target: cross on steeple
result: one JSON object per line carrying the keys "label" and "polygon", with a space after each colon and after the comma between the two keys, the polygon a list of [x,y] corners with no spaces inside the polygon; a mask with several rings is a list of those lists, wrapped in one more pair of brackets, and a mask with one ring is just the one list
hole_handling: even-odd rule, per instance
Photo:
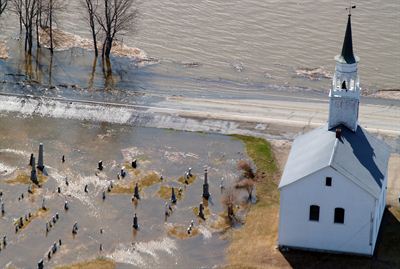
{"label": "cross on steeple", "polygon": [[352,5],[352,1],[350,0],[349,3],[349,7],[345,9],[348,10],[349,14],[347,15],[351,16],[351,10],[356,8],[356,5]]}

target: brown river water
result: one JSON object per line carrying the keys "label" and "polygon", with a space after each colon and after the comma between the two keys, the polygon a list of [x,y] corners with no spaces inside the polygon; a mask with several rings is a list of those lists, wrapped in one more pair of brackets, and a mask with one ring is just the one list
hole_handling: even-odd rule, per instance
{"label": "brown river water", "polygon": [[[236,1],[196,1],[192,0],[178,1],[162,1],[151,0],[137,2],[139,16],[132,28],[133,33],[129,33],[121,38],[128,45],[140,48],[151,58],[157,59],[158,64],[138,70],[133,74],[128,76],[131,84],[139,85],[143,90],[156,89],[167,89],[179,91],[189,91],[198,89],[218,95],[218,88],[229,88],[243,91],[253,88],[262,91],[267,88],[289,89],[295,87],[327,91],[330,86],[330,77],[334,69],[334,56],[340,52],[347,18],[345,9],[348,5],[348,1],[337,1],[327,0],[315,2],[311,0],[299,1],[254,0]],[[376,1],[356,2],[357,7],[353,12],[353,31],[355,51],[360,58],[360,75],[363,88],[370,90],[400,88],[400,2],[396,0]],[[67,1],[67,11],[57,14],[57,21],[60,29],[88,38],[90,34],[82,18],[82,11],[77,0]],[[1,19],[0,38],[10,40],[18,36],[18,24],[14,16],[7,14]],[[73,81],[74,72],[68,70],[68,64],[56,58],[53,65],[64,68]],[[9,40],[12,50],[17,47]],[[124,63],[123,71],[130,68]]]}

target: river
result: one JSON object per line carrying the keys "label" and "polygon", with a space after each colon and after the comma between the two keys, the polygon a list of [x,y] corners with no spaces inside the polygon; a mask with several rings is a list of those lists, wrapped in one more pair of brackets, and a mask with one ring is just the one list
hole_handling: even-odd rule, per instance
{"label": "river", "polygon": [[[148,56],[159,60],[158,64],[137,70],[133,84],[154,89],[168,89],[180,91],[202,90],[218,94],[219,88],[236,88],[243,91],[250,88],[262,91],[269,88],[287,89],[294,88],[309,89],[326,92],[330,86],[330,76],[334,69],[334,56],[340,52],[343,40],[347,17],[347,1],[322,0],[317,2],[311,0],[297,1],[257,0],[207,1],[203,0],[167,1],[148,0],[135,3],[139,14],[131,32],[122,37],[125,44],[143,49]],[[378,1],[374,0],[357,4],[352,16],[355,53],[360,57],[360,75],[362,87],[369,90],[388,89],[399,89],[400,79],[400,2],[396,0]],[[67,2],[66,11],[57,14],[58,28],[89,38],[91,33],[82,18],[83,14],[78,0],[72,0]],[[0,39],[11,39],[18,36],[18,24],[13,14],[7,14],[1,19],[2,29]],[[310,79],[305,71],[319,67]]]}

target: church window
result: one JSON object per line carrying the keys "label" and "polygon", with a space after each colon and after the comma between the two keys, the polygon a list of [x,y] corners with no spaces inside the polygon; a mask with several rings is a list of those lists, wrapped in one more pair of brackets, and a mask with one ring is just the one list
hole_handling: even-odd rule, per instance
{"label": "church window", "polygon": [[334,217],[334,223],[338,223],[343,224],[344,222],[345,210],[342,208],[335,208]]}
{"label": "church window", "polygon": [[317,205],[312,205],[310,206],[309,219],[311,221],[319,221],[319,215],[320,207]]}
{"label": "church window", "polygon": [[326,177],[325,181],[325,185],[328,186],[332,186],[332,177]]}

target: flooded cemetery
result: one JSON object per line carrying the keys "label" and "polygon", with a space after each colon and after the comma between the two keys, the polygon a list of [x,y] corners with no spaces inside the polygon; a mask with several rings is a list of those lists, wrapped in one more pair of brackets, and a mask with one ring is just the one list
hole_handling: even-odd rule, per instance
{"label": "flooded cemetery", "polygon": [[[2,214],[0,224],[0,268],[50,268],[85,261],[112,261],[119,268],[164,268],[175,267],[208,268],[224,262],[224,252],[228,243],[223,233],[229,225],[223,197],[241,174],[237,167],[239,160],[248,160],[243,143],[229,136],[148,128],[138,128],[130,126],[40,117],[22,117],[12,114],[0,116],[0,189]],[[239,198],[246,202],[248,192],[238,192]],[[245,206],[233,209],[245,213]]]}

